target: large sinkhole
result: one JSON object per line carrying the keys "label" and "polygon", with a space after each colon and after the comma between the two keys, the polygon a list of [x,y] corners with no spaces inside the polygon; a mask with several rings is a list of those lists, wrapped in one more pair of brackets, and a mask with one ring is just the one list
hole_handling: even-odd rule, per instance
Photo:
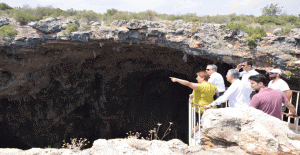
{"label": "large sinkhole", "polygon": [[[61,148],[63,139],[68,143],[70,138],[87,138],[91,143],[97,139],[125,138],[130,131],[142,133],[141,137],[149,137],[149,131],[157,127],[157,122],[162,123],[158,135],[161,139],[169,126],[169,122],[173,122],[170,133],[162,140],[169,140],[175,138],[181,139],[184,143],[188,143],[188,97],[192,90],[177,83],[172,83],[169,77],[176,77],[196,82],[196,72],[205,70],[207,64],[215,63],[219,67],[218,71],[225,77],[226,72],[234,66],[206,57],[186,55],[181,51],[171,48],[152,45],[134,44],[108,44],[92,50],[96,52],[91,52],[92,45],[86,48],[77,48],[77,53],[67,48],[59,49],[46,48],[40,55],[41,63],[45,60],[44,64],[32,70],[23,69],[26,81],[16,88],[16,93],[2,97],[1,102],[1,120],[0,135],[2,148],[13,148],[28,149],[34,147],[46,147]],[[2,86],[16,80],[17,72],[2,71]],[[90,52],[92,56],[84,59],[85,52]],[[51,63],[46,61],[51,58],[55,61],[60,63]],[[76,58],[68,59],[65,55],[73,56],[77,54]],[[20,56],[14,56],[19,59],[26,60]],[[61,59],[53,59],[58,55]],[[32,54],[27,57],[37,57]]]}

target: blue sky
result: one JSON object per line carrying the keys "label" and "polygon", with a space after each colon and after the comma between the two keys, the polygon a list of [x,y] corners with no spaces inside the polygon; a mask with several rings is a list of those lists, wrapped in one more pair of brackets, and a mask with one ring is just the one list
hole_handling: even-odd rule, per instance
{"label": "blue sky", "polygon": [[48,6],[50,5],[55,8],[59,8],[63,10],[71,9],[72,8],[76,10],[92,10],[98,13],[105,13],[107,9],[114,8],[121,11],[140,12],[140,11],[153,10],[159,13],[173,14],[178,15],[178,14],[195,13],[199,16],[207,15],[214,16],[218,14],[221,15],[227,15],[232,13],[236,13],[238,15],[242,14],[260,16],[262,13],[261,9],[267,5],[272,3],[275,4],[279,4],[279,6],[283,7],[282,11],[289,15],[291,14],[296,15],[300,14],[300,0],[2,0],[1,2],[8,4],[9,6],[16,7],[20,6],[21,7],[26,4],[33,8],[39,5],[42,6]]}

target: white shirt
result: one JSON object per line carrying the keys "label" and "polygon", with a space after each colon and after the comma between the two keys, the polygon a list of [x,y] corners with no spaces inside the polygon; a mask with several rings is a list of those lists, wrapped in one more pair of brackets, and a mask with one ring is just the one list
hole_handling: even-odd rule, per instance
{"label": "white shirt", "polygon": [[221,74],[216,72],[215,72],[211,74],[209,79],[208,82],[215,85],[217,88],[218,92],[223,92],[225,91],[225,87],[224,80]]}
{"label": "white shirt", "polygon": [[[273,83],[273,80],[270,81],[268,85],[268,88],[270,88],[281,91],[285,96],[286,96],[286,95],[285,91],[290,90],[289,86],[288,85],[284,80],[280,79],[278,80]],[[284,104],[281,105],[284,106]]]}
{"label": "white shirt", "polygon": [[240,107],[246,105],[250,105],[246,101],[245,97],[244,92],[245,87],[241,87],[242,84],[243,86],[243,82],[241,80],[237,79],[236,79],[225,92],[225,93],[216,100],[209,105],[215,106],[216,105],[220,105],[222,103],[227,102],[225,101],[229,100],[229,107]]}
{"label": "white shirt", "polygon": [[249,71],[247,72],[248,71],[244,71],[240,72],[240,77],[242,77],[243,86],[245,87],[245,91],[244,93],[246,101],[248,104],[249,106],[250,104],[250,95],[252,92],[253,91],[254,91],[250,85],[249,77],[253,75],[255,75],[259,74],[258,72],[253,69]]}
{"label": "white shirt", "polygon": [[286,95],[284,91],[290,90],[290,89],[288,85],[284,80],[280,79],[278,80],[273,83],[273,80],[270,81],[268,85],[268,88],[270,88],[281,91],[286,97]]}

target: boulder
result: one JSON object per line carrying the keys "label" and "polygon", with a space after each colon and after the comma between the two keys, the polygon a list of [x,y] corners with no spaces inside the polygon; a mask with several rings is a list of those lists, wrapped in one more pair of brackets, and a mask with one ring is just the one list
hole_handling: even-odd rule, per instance
{"label": "boulder", "polygon": [[275,29],[271,32],[275,35],[279,35],[282,30],[281,28],[276,28],[278,29]]}
{"label": "boulder", "polygon": [[0,17],[0,27],[4,25],[9,25],[10,22],[9,19],[2,17]]}
{"label": "boulder", "polygon": [[114,26],[121,27],[125,25],[126,25],[127,22],[124,20],[114,20],[111,24],[111,26]]}
{"label": "boulder", "polygon": [[30,27],[34,28],[42,32],[43,33],[47,33],[45,34],[56,32],[60,32],[62,28],[62,25],[59,18],[46,18],[48,19],[37,21],[39,22],[32,22],[27,25],[32,26]]}
{"label": "boulder", "polygon": [[251,107],[244,107],[242,108],[236,108],[214,109],[209,110],[204,113],[202,121],[203,131],[205,135],[214,139],[224,140],[224,141],[236,143],[240,147],[247,152],[255,154],[286,154],[284,153],[299,154],[300,150],[297,140],[292,140],[287,137],[288,134],[294,134],[283,121],[280,120],[261,111]]}

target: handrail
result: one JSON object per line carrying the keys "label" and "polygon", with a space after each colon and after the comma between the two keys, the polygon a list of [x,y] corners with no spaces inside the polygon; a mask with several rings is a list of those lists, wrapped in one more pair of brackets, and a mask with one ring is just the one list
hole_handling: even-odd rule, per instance
{"label": "handrail", "polygon": [[[299,120],[300,116],[294,118],[288,117],[288,121],[287,122],[289,126],[291,126],[289,125],[295,126],[294,132],[298,133],[299,131],[298,132],[299,124]],[[298,115],[299,99],[299,97],[300,91],[292,90],[291,89],[292,93],[291,98],[289,102],[292,104],[293,104],[293,93],[297,93],[296,104],[297,105],[294,105],[296,110],[296,114]],[[286,114],[291,113],[290,109],[288,113],[286,113],[282,112],[282,118],[283,116],[284,115],[288,115]],[[294,123],[291,123],[291,119],[295,120],[294,121]]]}

